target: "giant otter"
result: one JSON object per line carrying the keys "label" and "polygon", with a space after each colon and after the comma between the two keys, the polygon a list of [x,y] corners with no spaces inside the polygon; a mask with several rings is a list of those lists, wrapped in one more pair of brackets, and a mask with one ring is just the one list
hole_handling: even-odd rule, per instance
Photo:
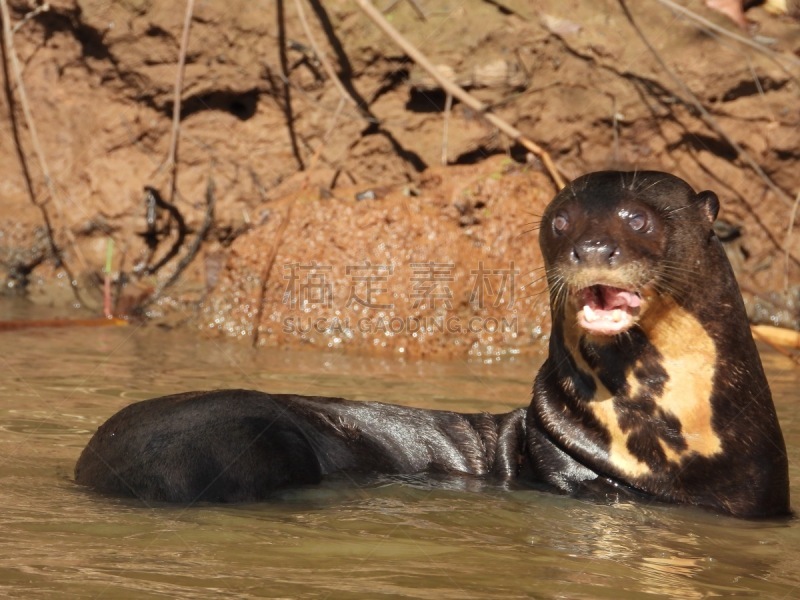
{"label": "giant otter", "polygon": [[535,378],[531,405],[505,414],[463,414],[333,398],[278,395],[242,390],[191,392],[139,402],[122,409],[99,428],[79,458],[75,472],[76,482],[104,493],[180,503],[258,501],[285,487],[312,484],[331,474],[378,474],[447,473],[542,484],[565,493],[607,497],[627,497],[701,506],[740,517],[780,516],[790,512],[786,452],[771,395],[749,327],[734,275],[712,227],[720,205],[713,192],[696,193],[680,178],[660,172],[627,173],[606,171],[581,176],[561,191],[547,208],[541,222],[540,243],[545,262],[553,324],[548,357]]}

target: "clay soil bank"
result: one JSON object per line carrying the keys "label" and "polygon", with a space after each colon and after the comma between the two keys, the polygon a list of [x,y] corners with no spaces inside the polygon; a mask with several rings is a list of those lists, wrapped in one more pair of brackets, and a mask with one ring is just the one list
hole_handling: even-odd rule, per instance
{"label": "clay soil bank", "polygon": [[[306,345],[419,356],[498,356],[543,348],[549,324],[536,237],[537,217],[556,190],[537,158],[497,132],[481,115],[448,96],[349,0],[198,1],[192,18],[180,107],[180,133],[174,194],[168,157],[172,132],[173,96],[185,5],[147,0],[56,0],[37,12],[35,2],[12,0],[13,45],[38,136],[32,136],[14,68],[5,68],[0,106],[0,259],[5,291],[58,307],[80,305],[75,314],[101,313],[104,270],[109,252],[115,313],[142,315],[267,345]],[[655,169],[676,173],[699,189],[715,189],[723,202],[720,229],[754,318],[797,328],[798,237],[788,231],[800,182],[800,29],[796,20],[755,8],[747,12],[752,28],[744,32],[697,0],[681,3],[710,25],[657,1],[633,3],[627,16],[621,2],[473,1],[421,3],[424,21],[409,2],[399,2],[385,14],[392,24],[454,80],[549,152],[566,179],[604,168]],[[324,59],[333,65],[339,84],[326,71]]]}

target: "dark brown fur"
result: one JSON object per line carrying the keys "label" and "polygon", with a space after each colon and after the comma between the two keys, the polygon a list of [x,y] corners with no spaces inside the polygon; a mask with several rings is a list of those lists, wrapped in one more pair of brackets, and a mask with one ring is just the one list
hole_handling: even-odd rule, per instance
{"label": "dark brown fur", "polygon": [[[731,269],[711,228],[719,206],[712,192],[695,193],[684,181],[666,174],[601,172],[579,178],[558,194],[543,216],[540,238],[550,286],[553,326],[549,356],[536,378],[531,406],[501,415],[452,413],[329,398],[276,395],[240,390],[195,392],[134,403],[113,416],[94,435],[76,464],[76,482],[105,493],[176,502],[262,500],[284,487],[312,484],[334,473],[375,475],[443,472],[500,481],[541,482],[567,493],[630,497],[697,505],[743,517],[777,516],[790,512],[786,454],[770,393]],[[642,297],[642,306],[631,310],[636,322],[618,335],[598,335],[581,329],[576,291],[596,285],[630,289]]]}
{"label": "dark brown fur", "polygon": [[[720,243],[711,229],[719,207],[713,192],[695,193],[683,180],[658,172],[630,173],[605,172],[583,176],[558,195],[545,212],[539,236],[550,284],[553,321],[550,355],[536,378],[533,401],[527,416],[529,453],[534,459],[537,476],[568,492],[595,491],[603,480],[612,493],[622,486],[663,501],[701,505],[740,516],[769,516],[789,513],[788,471],[785,447],[766,379],[751,334],[736,281]],[[615,336],[597,336],[580,330],[572,315],[571,288],[587,285],[586,270],[606,283],[640,290],[645,301],[637,322],[630,330]],[[652,227],[647,231],[634,231],[625,225],[627,216],[644,212]],[[575,260],[575,247],[605,248],[602,258]],[[566,236],[553,229],[556,216],[564,215]]]}

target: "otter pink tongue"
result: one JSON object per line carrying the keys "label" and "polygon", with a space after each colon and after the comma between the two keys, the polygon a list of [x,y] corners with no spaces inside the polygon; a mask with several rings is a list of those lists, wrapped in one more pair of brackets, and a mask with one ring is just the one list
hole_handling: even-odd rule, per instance
{"label": "otter pink tongue", "polygon": [[638,293],[605,285],[595,285],[583,289],[579,293],[580,302],[582,309],[578,315],[578,322],[581,327],[589,332],[604,335],[614,335],[628,329],[633,325],[635,315],[641,305],[641,297]]}
{"label": "otter pink tongue", "polygon": [[641,297],[636,293],[608,286],[595,286],[600,288],[600,293],[602,297],[603,308],[607,310],[618,308],[636,308],[640,306],[641,302]]}

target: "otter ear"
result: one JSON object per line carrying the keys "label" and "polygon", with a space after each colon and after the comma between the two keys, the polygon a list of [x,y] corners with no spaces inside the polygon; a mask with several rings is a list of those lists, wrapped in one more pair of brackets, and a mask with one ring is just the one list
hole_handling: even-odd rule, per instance
{"label": "otter ear", "polygon": [[702,191],[695,196],[693,202],[697,204],[707,219],[709,224],[713,224],[717,218],[720,206],[717,195],[711,191]]}

